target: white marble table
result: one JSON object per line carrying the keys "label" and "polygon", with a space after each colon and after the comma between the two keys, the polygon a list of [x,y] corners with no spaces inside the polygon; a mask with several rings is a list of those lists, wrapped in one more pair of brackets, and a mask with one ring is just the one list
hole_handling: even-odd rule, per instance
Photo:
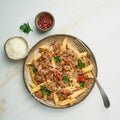
{"label": "white marble table", "polygon": [[[74,120],[119,120],[120,118],[120,109],[119,111],[120,103],[120,73],[119,66],[120,60],[120,4],[120,0],[0,0],[0,72],[0,120],[63,120],[67,120],[65,119]],[[94,54],[96,58],[98,66],[98,79],[102,85],[109,97],[111,102],[111,106],[109,109],[105,109],[100,94],[96,85],[95,86],[92,91],[86,99],[82,102],[70,108],[64,109],[53,109],[42,105],[34,100],[28,92],[24,84],[23,77],[23,61],[15,62],[12,61],[7,58],[4,52],[4,44],[9,37],[14,36],[23,36],[29,43],[30,48],[40,40],[45,37],[54,34],[69,34],[80,38],[90,47]],[[34,23],[34,18],[36,14],[41,11],[47,11],[51,12],[54,16],[56,21],[54,28],[50,31],[44,34],[40,34],[37,30]],[[25,22],[29,22],[31,27],[34,31],[27,35],[19,30],[19,26]]]}

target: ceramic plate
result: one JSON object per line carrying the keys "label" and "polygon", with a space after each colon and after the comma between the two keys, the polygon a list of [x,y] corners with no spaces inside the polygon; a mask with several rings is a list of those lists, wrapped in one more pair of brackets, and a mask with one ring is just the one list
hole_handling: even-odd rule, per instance
{"label": "ceramic plate", "polygon": [[[31,94],[30,89],[31,89],[29,83],[32,82],[31,76],[30,74],[29,67],[25,64],[34,57],[38,52],[40,46],[45,45],[50,45],[51,42],[56,41],[60,41],[64,40],[62,39],[66,37],[70,40],[68,42],[73,45],[74,43],[74,46],[78,47],[77,45],[79,45],[79,49],[81,51],[82,51],[81,49],[81,45],[84,44],[85,46],[85,48],[86,46],[91,57],[90,60],[90,64],[94,65],[93,66],[93,70],[96,76],[97,76],[97,67],[95,58],[92,52],[88,46],[82,41],[77,39],[76,37],[69,35],[61,34],[57,34],[59,35],[52,35],[45,38],[41,40],[35,45],[32,48],[29,52],[24,64],[23,72],[24,80],[26,86],[29,92],[36,100],[45,105],[50,107],[57,108],[64,108],[72,106],[78,103],[79,103],[86,98],[91,91],[95,83],[94,79],[91,79],[90,78],[88,87],[85,92],[78,97],[73,105],[57,106],[52,103],[54,102],[47,101],[41,100],[43,99],[38,99],[38,98],[33,95],[35,94]],[[76,44],[76,42],[74,41],[78,41],[79,43],[80,44]]]}

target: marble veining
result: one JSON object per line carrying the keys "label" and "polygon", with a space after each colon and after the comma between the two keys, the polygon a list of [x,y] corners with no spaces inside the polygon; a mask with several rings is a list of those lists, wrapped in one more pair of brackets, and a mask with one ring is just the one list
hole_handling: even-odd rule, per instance
{"label": "marble veining", "polygon": [[16,68],[12,71],[10,71],[12,72],[7,75],[6,76],[5,80],[2,81],[4,82],[0,84],[0,88],[4,87],[4,85],[5,85],[10,81],[21,71],[22,71],[22,66],[18,65],[20,66],[14,67]]}
{"label": "marble veining", "polygon": [[4,115],[4,111],[5,112],[7,108],[6,107],[6,100],[4,99],[0,99],[0,117],[3,113]]}

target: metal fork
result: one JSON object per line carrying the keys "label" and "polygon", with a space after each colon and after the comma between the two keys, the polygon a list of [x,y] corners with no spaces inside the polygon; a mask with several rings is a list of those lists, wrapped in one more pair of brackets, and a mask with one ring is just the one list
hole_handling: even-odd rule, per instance
{"label": "metal fork", "polygon": [[[110,107],[110,102],[105,92],[100,84],[97,79],[95,74],[93,70],[91,70],[92,73],[94,77],[94,79],[98,87],[102,97],[104,105],[106,108]],[[75,47],[76,45],[78,49],[83,52],[86,51],[89,53],[92,52],[90,50],[82,40],[78,39],[77,39],[73,42],[75,42]]]}

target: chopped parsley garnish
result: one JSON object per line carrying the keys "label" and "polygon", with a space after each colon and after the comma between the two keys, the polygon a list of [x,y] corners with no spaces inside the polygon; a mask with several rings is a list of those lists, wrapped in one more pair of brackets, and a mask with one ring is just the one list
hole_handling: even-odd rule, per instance
{"label": "chopped parsley garnish", "polygon": [[54,58],[55,62],[61,62],[61,61],[60,57],[56,56]]}
{"label": "chopped parsley garnish", "polygon": [[80,82],[80,87],[83,88],[85,87],[85,82]]}
{"label": "chopped parsley garnish", "polygon": [[37,68],[34,66],[32,66],[32,70],[34,73],[37,72]]}
{"label": "chopped parsley garnish", "polygon": [[22,23],[24,24],[20,26],[20,30],[21,30],[25,33],[30,33],[28,32],[33,31],[30,27],[29,23]]}
{"label": "chopped parsley garnish", "polygon": [[85,67],[85,63],[84,63],[79,59],[78,58],[78,63],[77,67],[81,69],[84,67]]}
{"label": "chopped parsley garnish", "polygon": [[40,86],[40,90],[44,93],[42,94],[48,95],[52,92],[50,91],[47,89],[45,88],[47,87],[41,86]]}
{"label": "chopped parsley garnish", "polygon": [[63,79],[62,79],[65,84],[69,82],[69,78],[67,76],[63,76]]}

